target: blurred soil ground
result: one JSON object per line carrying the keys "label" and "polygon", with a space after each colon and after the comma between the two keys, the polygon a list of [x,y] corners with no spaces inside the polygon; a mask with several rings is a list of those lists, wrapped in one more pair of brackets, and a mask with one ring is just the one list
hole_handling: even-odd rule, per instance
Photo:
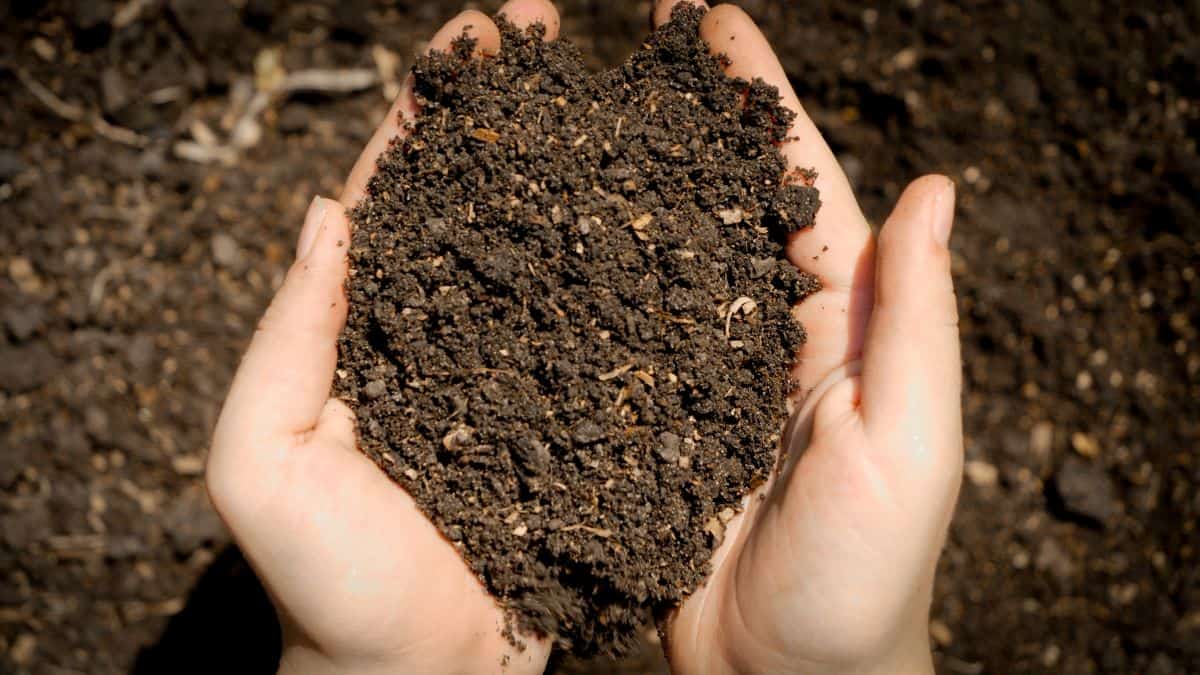
{"label": "blurred soil ground", "polygon": [[[286,271],[303,211],[314,193],[332,195],[387,106],[386,97],[426,37],[461,7],[448,3],[242,0],[12,1],[0,3],[0,500],[0,673],[273,672],[279,637],[268,602],[205,500],[201,475],[208,438],[231,374],[262,309]],[[1200,3],[908,1],[877,6],[840,0],[807,3],[743,1],[774,42],[800,95],[838,153],[872,220],[880,223],[906,182],[925,172],[945,172],[959,184],[960,217],[954,242],[966,375],[966,481],[938,580],[931,630],[941,673],[1200,673],[1200,303]],[[564,32],[602,65],[620,61],[645,31],[649,3],[563,0]],[[644,655],[621,664],[559,663],[565,673],[662,672],[652,643]],[[332,82],[352,91],[330,91],[321,70],[356,69]],[[255,95],[296,73],[287,95]]]}

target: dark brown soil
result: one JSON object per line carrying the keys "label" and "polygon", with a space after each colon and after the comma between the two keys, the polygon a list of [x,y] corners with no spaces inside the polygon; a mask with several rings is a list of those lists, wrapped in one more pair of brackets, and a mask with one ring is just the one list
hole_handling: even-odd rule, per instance
{"label": "dark brown soil", "polygon": [[[1192,3],[1056,0],[998,3],[909,0],[872,7],[847,0],[818,3],[742,0],[775,45],[798,93],[842,161],[871,220],[880,223],[907,180],[937,170],[958,181],[960,210],[953,243],[966,368],[965,428],[970,469],[937,581],[933,613],[936,663],[942,673],[1184,674],[1200,672],[1200,464],[1195,457],[1200,434],[1200,208],[1200,10]],[[198,469],[230,376],[290,258],[300,220],[313,194],[338,194],[340,182],[389,104],[378,87],[350,95],[302,95],[272,101],[261,117],[262,137],[228,164],[192,162],[174,151],[200,121],[224,139],[237,88],[264,50],[276,48],[286,69],[375,67],[375,46],[395,52],[407,67],[423,41],[461,8],[454,3],[377,0],[245,1],[161,0],[116,24],[116,10],[138,2],[0,1],[0,666],[0,673],[274,673],[280,638],[266,598],[207,506]],[[559,0],[564,30],[594,67],[620,63],[646,32],[647,1]],[[148,137],[145,148],[115,143],[50,111],[15,74],[18,67],[58,96]],[[666,673],[651,637],[637,660],[564,662],[559,673]]]}
{"label": "dark brown soil", "polygon": [[792,120],[774,87],[728,78],[697,34],[702,10],[681,7],[623,66],[597,74],[589,72],[578,49],[563,40],[545,43],[540,25],[524,33],[501,21],[503,46],[498,57],[471,60],[472,40],[459,40],[452,54],[427,56],[416,63],[416,91],[425,106],[410,135],[383,156],[366,197],[353,213],[349,321],[342,338],[337,391],[357,412],[361,446],[414,498],[523,629],[554,637],[557,647],[579,654],[624,652],[653,612],[674,605],[704,579],[724,523],[773,465],[785,411],[788,366],[803,337],[788,310],[816,286],[780,257],[786,233],[811,225],[818,203],[816,191],[788,169],[777,148]]}

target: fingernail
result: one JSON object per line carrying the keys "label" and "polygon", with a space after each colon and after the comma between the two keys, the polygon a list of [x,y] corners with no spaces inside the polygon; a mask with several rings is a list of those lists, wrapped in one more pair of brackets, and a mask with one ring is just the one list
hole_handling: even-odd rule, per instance
{"label": "fingernail", "polygon": [[932,209],[932,220],[931,227],[932,235],[936,242],[944,247],[948,247],[954,219],[955,203],[955,187],[953,182],[946,180],[946,186],[936,195]]}
{"label": "fingernail", "polygon": [[302,230],[300,234],[297,246],[297,259],[304,259],[311,253],[315,243],[327,210],[327,201],[319,196],[314,198],[307,211]]}

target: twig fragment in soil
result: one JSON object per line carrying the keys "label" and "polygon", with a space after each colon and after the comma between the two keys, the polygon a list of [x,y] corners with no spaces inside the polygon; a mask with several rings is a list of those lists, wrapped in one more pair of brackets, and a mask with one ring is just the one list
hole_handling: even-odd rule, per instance
{"label": "twig fragment in soil", "polygon": [[216,146],[207,146],[197,141],[178,141],[173,147],[174,154],[181,159],[203,164],[218,162],[228,166],[235,164],[237,159],[237,153],[232,147],[220,145]]}
{"label": "twig fragment in soil", "polygon": [[129,129],[111,124],[98,114],[66,101],[60,98],[44,85],[39,82],[23,69],[17,69],[16,74],[20,80],[39,101],[57,115],[68,121],[87,124],[98,135],[114,142],[138,148],[142,148],[150,143],[148,138]]}
{"label": "twig fragment in soil", "polygon": [[371,54],[379,76],[382,82],[382,91],[385,99],[390,102],[395,100],[400,93],[401,85],[397,77],[400,67],[401,61],[398,55],[380,44],[372,46]]}
{"label": "twig fragment in soil", "polygon": [[557,531],[564,532],[582,530],[603,538],[610,538],[614,533],[609,529],[591,527],[581,524],[575,524],[573,525],[566,526]]}
{"label": "twig fragment in soil", "polygon": [[145,9],[155,1],[153,0],[130,0],[114,12],[112,23],[114,29],[119,30],[133,23],[138,20]]}
{"label": "twig fragment in soil", "polygon": [[632,369],[634,365],[632,361],[605,373],[599,375],[598,378],[602,383],[619,377]]}
{"label": "twig fragment in soil", "polygon": [[357,69],[312,69],[288,73],[279,88],[281,92],[288,94],[299,92],[331,93],[351,93],[373,87],[381,81],[378,72],[370,69],[359,68]]}
{"label": "twig fragment in soil", "polygon": [[646,386],[655,387],[655,379],[651,374],[643,370],[635,371],[633,375],[643,382]]}
{"label": "twig fragment in soil", "polygon": [[105,287],[111,278],[120,272],[121,268],[120,261],[114,260],[107,265],[97,273],[93,280],[89,293],[89,306],[93,308],[98,307],[104,298],[105,291]]}

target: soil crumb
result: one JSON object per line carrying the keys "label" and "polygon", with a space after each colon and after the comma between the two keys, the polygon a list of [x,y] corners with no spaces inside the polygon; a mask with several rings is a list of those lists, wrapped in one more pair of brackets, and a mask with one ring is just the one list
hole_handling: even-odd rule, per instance
{"label": "soil crumb", "polygon": [[623,653],[654,614],[676,604],[703,581],[727,519],[774,465],[792,356],[805,337],[788,309],[818,287],[781,258],[786,234],[811,225],[819,203],[810,172],[788,169],[778,149],[793,118],[770,85],[727,77],[697,32],[704,11],[684,5],[619,68],[590,73],[579,50],[565,41],[545,42],[539,25],[522,32],[501,19],[501,53],[473,60],[471,40],[461,38],[450,53],[425,56],[415,66],[416,90],[424,107],[409,136],[391,145],[353,216],[349,317],[342,339],[336,392],[357,411],[361,448],[405,488],[509,613],[516,629],[552,636],[558,648],[581,655]]}

